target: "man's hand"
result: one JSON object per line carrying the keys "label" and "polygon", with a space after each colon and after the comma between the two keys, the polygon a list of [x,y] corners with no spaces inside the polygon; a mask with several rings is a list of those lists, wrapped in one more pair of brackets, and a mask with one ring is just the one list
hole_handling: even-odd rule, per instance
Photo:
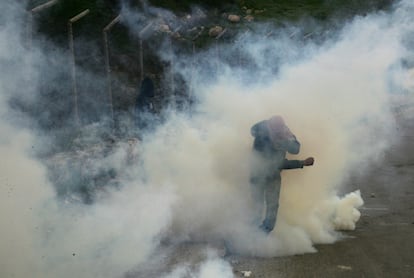
{"label": "man's hand", "polygon": [[302,162],[304,162],[304,166],[312,166],[314,163],[314,159],[313,157],[309,157],[307,158]]}

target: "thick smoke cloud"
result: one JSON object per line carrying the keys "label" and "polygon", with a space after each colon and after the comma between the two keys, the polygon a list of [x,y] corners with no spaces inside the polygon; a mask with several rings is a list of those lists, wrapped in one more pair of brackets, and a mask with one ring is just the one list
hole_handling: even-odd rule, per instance
{"label": "thick smoke cloud", "polygon": [[[242,68],[227,63],[226,57],[234,57],[234,46],[220,48],[222,58],[217,60],[217,49],[213,49],[201,54],[195,67],[192,59],[184,56],[174,57],[176,69],[196,89],[195,93],[200,101],[191,119],[172,115],[167,123],[146,146],[143,154],[151,176],[155,177],[157,182],[174,179],[181,198],[173,223],[174,238],[187,234],[189,238],[226,238],[239,251],[250,254],[268,256],[307,252],[312,251],[314,243],[332,243],[341,237],[336,229],[353,229],[360,214],[356,209],[363,204],[359,191],[347,195],[342,199],[337,197],[350,175],[374,164],[381,156],[389,144],[399,136],[394,136],[394,121],[391,106],[391,89],[387,76],[393,71],[391,67],[405,57],[404,46],[401,42],[407,31],[401,32],[400,25],[408,23],[398,8],[392,15],[381,13],[355,18],[334,36],[329,38],[323,43],[291,38],[292,28],[280,31],[277,37],[252,36],[251,40],[243,38],[242,55],[254,62]],[[249,126],[262,119],[268,118],[274,114],[281,114],[302,143],[301,157],[314,156],[317,162],[315,166],[301,171],[286,171],[283,175],[282,204],[279,215],[279,224],[270,243],[251,230],[246,220],[249,214],[248,181],[250,147],[252,139],[249,134]],[[166,176],[155,165],[160,165],[169,172]],[[245,240],[252,237],[258,239],[251,245]],[[279,61],[277,65],[270,66],[270,61]]]}
{"label": "thick smoke cloud", "polygon": [[[197,57],[176,56],[173,70],[191,85],[197,101],[191,114],[166,111],[165,122],[140,142],[117,142],[107,154],[101,156],[99,146],[94,145],[95,150],[78,150],[74,158],[96,151],[99,155],[86,157],[88,167],[83,168],[93,173],[114,168],[118,174],[115,186],[102,186],[91,204],[85,204],[68,193],[64,199],[57,196],[61,179],[66,180],[67,192],[76,187],[79,167],[69,167],[73,154],[60,153],[52,158],[55,167],[62,162],[65,176],[51,174],[50,160],[39,159],[38,152],[44,153],[45,144],[54,141],[29,128],[35,122],[13,108],[13,98],[17,96],[28,103],[37,103],[42,73],[51,73],[44,62],[51,59],[42,50],[47,42],[35,42],[30,51],[24,47],[24,7],[18,4],[3,4],[0,26],[0,61],[3,70],[0,79],[0,148],[2,156],[0,205],[2,229],[0,243],[0,275],[7,277],[121,277],[127,273],[132,277],[151,259],[163,252],[163,239],[173,244],[187,241],[224,242],[228,249],[241,255],[274,256],[315,252],[315,243],[332,243],[341,238],[338,229],[354,229],[360,214],[358,209],[363,203],[359,190],[343,196],[348,178],[372,165],[396,137],[391,102],[395,87],[412,93],[412,83],[407,82],[412,65],[400,62],[412,56],[413,36],[413,1],[403,1],[389,14],[381,13],[355,18],[336,35],[317,43],[292,37],[292,28],[278,30],[278,36],[265,37],[260,35],[246,36],[238,40],[241,44],[222,46],[219,61],[216,49],[206,50]],[[249,165],[252,140],[249,133],[252,124],[275,114],[282,114],[302,145],[301,154],[290,158],[314,156],[317,162],[313,167],[283,172],[281,203],[276,230],[268,236],[263,235],[250,222]],[[231,265],[214,254],[207,255],[196,269],[182,265],[168,273],[164,277],[233,277]],[[144,15],[122,11],[127,19],[122,22],[133,31],[143,21]],[[242,67],[229,63],[222,57],[234,57],[235,49],[247,59]],[[104,129],[93,139],[82,137],[81,142],[100,141],[102,133],[110,133],[106,125],[97,123],[95,128]],[[65,51],[57,51],[53,53],[54,61],[64,60]],[[101,84],[103,80],[90,80],[95,84]],[[169,12],[168,21],[176,20]],[[172,59],[169,53],[161,59]],[[90,138],[95,133],[88,129]],[[89,73],[90,78],[100,78]]]}
{"label": "thick smoke cloud", "polygon": [[[170,220],[170,206],[176,197],[168,185],[156,189],[145,187],[137,180],[120,177],[124,190],[120,191],[110,186],[99,204],[89,206],[70,199],[63,200],[57,197],[55,189],[59,190],[58,179],[51,179],[43,160],[38,160],[38,154],[51,153],[44,150],[56,148],[49,145],[53,140],[43,135],[39,138],[35,136],[41,132],[28,128],[36,123],[35,119],[28,119],[20,112],[12,109],[17,95],[20,103],[36,103],[36,99],[39,95],[41,75],[50,76],[50,82],[56,75],[48,68],[50,60],[59,61],[64,60],[65,51],[42,53],[44,42],[34,42],[30,50],[26,48],[25,31],[26,14],[24,5],[9,3],[2,6],[2,15],[8,17],[2,19],[0,30],[2,75],[0,80],[1,100],[1,128],[0,147],[2,155],[1,172],[1,224],[2,228],[0,244],[1,267],[0,272],[2,277],[119,277],[146,259],[160,239],[156,236],[167,227]],[[110,163],[115,169],[126,163],[129,144],[120,144],[94,169],[105,168]],[[60,170],[72,178],[68,185],[75,187],[77,171],[65,164],[65,168]],[[60,154],[52,158],[57,163],[65,163],[68,159],[68,155]]]}

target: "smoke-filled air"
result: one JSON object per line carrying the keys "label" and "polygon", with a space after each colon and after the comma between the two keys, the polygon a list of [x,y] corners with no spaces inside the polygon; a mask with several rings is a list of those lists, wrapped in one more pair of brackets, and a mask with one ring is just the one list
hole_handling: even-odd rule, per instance
{"label": "smoke-filled air", "polygon": [[[63,108],[63,103],[72,102],[71,90],[63,86],[61,82],[69,68],[68,51],[43,38],[27,43],[26,6],[15,1],[1,3],[0,34],[0,148],[2,157],[0,171],[0,213],[1,217],[0,252],[0,277],[151,277],[152,265],[158,265],[162,277],[233,277],[231,265],[210,246],[223,244],[227,251],[242,256],[272,257],[317,252],[317,244],[333,244],[345,236],[344,230],[353,230],[357,226],[363,201],[360,191],[349,185],[350,179],[380,159],[390,142],[398,139],[392,112],[392,98],[396,90],[413,90],[406,76],[410,74],[400,65],[413,49],[414,1],[398,1],[389,12],[378,12],[352,18],[346,24],[338,25],[313,39],[303,39],[305,27],[300,24],[275,28],[266,23],[252,23],[249,34],[241,32],[234,40],[212,45],[195,53],[181,52],[167,41],[155,46],[157,55],[181,81],[191,97],[191,105],[179,109],[169,102],[149,132],[138,134],[125,118],[122,135],[113,136],[109,118],[93,111],[107,111],[101,97],[90,97],[89,105],[79,106],[80,117],[86,117],[89,109],[94,116],[79,132],[73,119],[74,110]],[[253,138],[249,130],[256,122],[281,114],[301,145],[300,154],[288,155],[288,159],[315,158],[314,166],[282,171],[282,183],[276,228],[267,235],[253,224],[250,176]],[[146,5],[142,10],[120,3],[120,24],[128,29],[131,37],[137,37],[148,15],[166,16],[171,25],[177,19],[173,12]],[[190,242],[206,244],[203,261],[196,267],[184,264],[163,270],[171,247]],[[106,95],[105,78],[78,66],[78,73],[96,95]],[[74,132],[74,150],[61,151]],[[45,130],[43,122],[53,122],[53,130]],[[55,92],[55,97],[45,97],[44,90]],[[59,119],[49,110],[64,111]],[[168,75],[163,82],[171,82]]]}

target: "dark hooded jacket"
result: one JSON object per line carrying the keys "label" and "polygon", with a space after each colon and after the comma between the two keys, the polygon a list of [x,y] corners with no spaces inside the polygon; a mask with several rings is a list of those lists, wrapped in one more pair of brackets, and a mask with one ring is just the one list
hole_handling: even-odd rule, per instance
{"label": "dark hooded jacket", "polygon": [[253,181],[262,180],[270,181],[279,178],[280,180],[280,171],[284,169],[288,169],[303,168],[303,161],[299,160],[290,160],[286,159],[286,153],[298,154],[300,150],[300,144],[294,135],[292,137],[279,142],[277,146],[272,142],[266,122],[266,120],[254,124],[251,129],[251,133],[254,138],[253,148],[256,159],[256,164],[253,171],[252,176]]}
{"label": "dark hooded jacket", "polygon": [[141,84],[138,96],[136,100],[135,106],[136,122],[137,127],[141,130],[146,130],[149,126],[154,124],[154,118],[155,112],[153,104],[153,99],[155,95],[153,81],[149,77],[145,77],[141,83]]}

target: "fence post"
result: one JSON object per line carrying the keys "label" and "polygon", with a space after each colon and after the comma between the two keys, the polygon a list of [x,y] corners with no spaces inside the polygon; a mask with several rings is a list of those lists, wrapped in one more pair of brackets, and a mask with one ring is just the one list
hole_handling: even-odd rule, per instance
{"label": "fence post", "polygon": [[48,8],[54,5],[59,1],[57,0],[52,0],[45,3],[39,5],[33,8],[29,11],[28,12],[28,17],[27,36],[27,43],[28,49],[30,49],[32,44],[33,28],[33,15]]}
{"label": "fence post", "polygon": [[141,83],[144,78],[144,74],[143,51],[143,41],[140,37],[139,39],[139,57],[140,73],[140,81]]}
{"label": "fence post", "polygon": [[191,111],[191,103],[194,96],[194,87],[196,72],[196,48],[196,41],[202,33],[203,31],[203,29],[197,33],[192,39],[191,37],[192,49],[192,68],[190,80],[189,97],[190,109]]}
{"label": "fence post", "polygon": [[220,61],[220,50],[219,43],[218,43],[220,38],[226,33],[227,29],[225,28],[221,33],[217,35],[218,36],[214,39],[216,39],[216,43],[217,57],[217,70],[219,69]]}
{"label": "fence post", "polygon": [[69,19],[68,24],[68,36],[70,53],[71,59],[70,58],[71,65],[72,83],[72,87],[74,99],[75,117],[75,121],[76,125],[79,125],[78,99],[77,87],[76,78],[76,68],[75,55],[74,48],[73,33],[73,29],[72,25],[80,19],[85,16],[89,13],[89,9],[87,9],[75,16]]}
{"label": "fence post", "polygon": [[144,52],[143,45],[143,41],[148,35],[149,37],[148,33],[153,31],[152,28],[153,22],[149,22],[139,33],[139,55],[140,73],[140,81],[141,83],[144,78],[144,71],[143,52]]}
{"label": "fence post", "polygon": [[111,21],[108,25],[104,27],[103,32],[104,47],[105,57],[105,66],[107,77],[107,85],[109,102],[110,112],[112,123],[113,126],[114,122],[114,116],[113,105],[112,90],[112,86],[110,60],[108,33],[113,26],[117,23],[118,23],[120,19],[120,15],[119,15]]}

